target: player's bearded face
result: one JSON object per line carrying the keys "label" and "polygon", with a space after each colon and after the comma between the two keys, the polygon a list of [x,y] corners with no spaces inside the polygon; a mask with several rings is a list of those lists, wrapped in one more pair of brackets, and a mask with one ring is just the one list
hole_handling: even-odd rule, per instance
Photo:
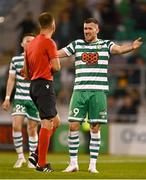
{"label": "player's bearded face", "polygon": [[99,32],[98,25],[97,25],[93,23],[84,23],[84,36],[86,41],[89,42],[93,42],[97,40],[97,33]]}

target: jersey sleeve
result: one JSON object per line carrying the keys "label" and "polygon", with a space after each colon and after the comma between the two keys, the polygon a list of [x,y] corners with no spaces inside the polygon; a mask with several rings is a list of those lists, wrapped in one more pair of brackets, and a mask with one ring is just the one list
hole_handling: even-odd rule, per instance
{"label": "jersey sleeve", "polygon": [[14,62],[14,58],[12,58],[9,69],[9,73],[12,74],[16,74],[16,67]]}
{"label": "jersey sleeve", "polygon": [[111,52],[112,46],[116,43],[112,42],[114,41],[106,40],[108,50],[110,51],[108,52]]}
{"label": "jersey sleeve", "polygon": [[56,43],[52,40],[53,41],[49,41],[48,50],[48,54],[50,59],[58,58],[57,48]]}
{"label": "jersey sleeve", "polygon": [[72,42],[65,47],[63,49],[68,56],[70,56],[74,54],[75,54],[75,44],[76,44],[74,40],[73,42]]}

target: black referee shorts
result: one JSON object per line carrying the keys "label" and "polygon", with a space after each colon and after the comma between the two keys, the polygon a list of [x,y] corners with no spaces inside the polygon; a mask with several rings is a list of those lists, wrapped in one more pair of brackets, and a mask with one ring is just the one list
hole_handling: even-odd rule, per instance
{"label": "black referee shorts", "polygon": [[39,112],[40,118],[43,119],[48,119],[48,120],[56,116],[57,115],[56,104],[56,97],[54,89],[54,85],[53,81],[51,81],[43,79],[36,79],[31,81],[30,90],[30,95]]}

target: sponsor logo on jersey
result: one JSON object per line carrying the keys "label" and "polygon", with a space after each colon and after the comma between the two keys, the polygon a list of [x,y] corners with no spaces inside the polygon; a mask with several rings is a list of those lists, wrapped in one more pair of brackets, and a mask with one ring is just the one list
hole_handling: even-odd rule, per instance
{"label": "sponsor logo on jersey", "polygon": [[97,64],[95,63],[97,63],[99,58],[99,55],[96,51],[96,53],[85,53],[85,51],[82,55],[82,60],[84,63],[85,61],[87,65]]}

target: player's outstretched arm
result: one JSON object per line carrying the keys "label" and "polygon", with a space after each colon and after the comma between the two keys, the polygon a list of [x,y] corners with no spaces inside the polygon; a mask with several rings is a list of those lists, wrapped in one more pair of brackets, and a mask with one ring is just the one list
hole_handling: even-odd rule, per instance
{"label": "player's outstretched arm", "polygon": [[111,54],[122,54],[130,52],[137,49],[143,44],[142,39],[140,36],[139,38],[132,42],[132,43],[120,45],[115,44],[113,45],[111,50]]}

